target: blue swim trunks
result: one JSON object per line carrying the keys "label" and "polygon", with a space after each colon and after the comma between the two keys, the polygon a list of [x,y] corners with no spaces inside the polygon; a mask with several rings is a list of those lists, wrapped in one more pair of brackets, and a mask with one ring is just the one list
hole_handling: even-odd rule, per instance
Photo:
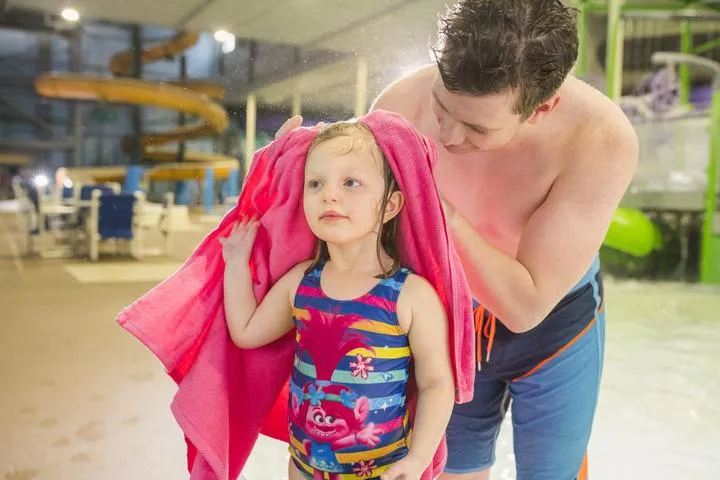
{"label": "blue swim trunks", "polygon": [[597,403],[603,360],[605,320],[603,306],[603,290],[599,262],[597,258],[584,277],[537,327],[525,333],[514,334],[476,302],[475,311],[478,345],[478,371],[476,376],[473,401],[455,406],[447,432],[449,456],[445,472],[458,474],[484,471],[491,467],[495,459],[495,443],[505,414],[512,399],[512,417],[517,480],[572,480],[585,478],[581,474]]}

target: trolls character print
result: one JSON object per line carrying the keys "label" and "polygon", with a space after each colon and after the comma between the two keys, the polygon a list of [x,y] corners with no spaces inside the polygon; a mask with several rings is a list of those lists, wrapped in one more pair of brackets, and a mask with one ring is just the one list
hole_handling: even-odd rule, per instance
{"label": "trolls character print", "polygon": [[321,266],[306,276],[300,284],[295,300],[295,321],[297,329],[297,349],[291,382],[290,409],[291,454],[296,465],[309,478],[334,480],[358,478],[377,479],[387,467],[407,454],[407,434],[406,401],[408,370],[411,357],[408,340],[397,323],[396,303],[399,292],[409,272],[403,269],[390,278],[383,280],[365,296],[351,301],[334,300],[325,296],[319,284]]}

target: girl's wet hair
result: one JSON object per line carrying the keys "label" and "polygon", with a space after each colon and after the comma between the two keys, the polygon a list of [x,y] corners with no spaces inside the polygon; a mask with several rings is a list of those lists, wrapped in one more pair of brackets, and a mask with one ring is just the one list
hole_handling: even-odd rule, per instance
{"label": "girl's wet hair", "polygon": [[[368,150],[378,159],[382,162],[385,187],[380,207],[379,228],[377,246],[377,257],[382,270],[382,277],[387,278],[395,274],[401,268],[397,246],[397,234],[399,214],[385,223],[385,209],[392,194],[399,190],[398,186],[387,159],[375,140],[371,130],[364,124],[358,121],[345,121],[331,124],[325,128],[318,134],[309,147],[308,156],[319,145],[335,138],[342,137],[349,137],[354,140],[346,153],[352,152],[357,148],[364,148]],[[330,259],[326,242],[318,239],[314,260],[305,272],[310,273],[314,268]],[[383,252],[392,258],[393,263],[389,271],[384,268],[382,257]]]}

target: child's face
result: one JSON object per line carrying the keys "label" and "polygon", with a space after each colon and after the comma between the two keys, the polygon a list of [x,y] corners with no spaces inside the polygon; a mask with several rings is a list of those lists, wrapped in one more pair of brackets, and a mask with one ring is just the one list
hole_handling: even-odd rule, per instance
{"label": "child's face", "polygon": [[358,140],[349,136],[340,136],[322,143],[314,148],[306,161],[304,196],[304,211],[310,228],[317,237],[327,242],[340,245],[358,240],[378,231],[380,212],[385,186],[382,161],[373,150],[368,140]]}

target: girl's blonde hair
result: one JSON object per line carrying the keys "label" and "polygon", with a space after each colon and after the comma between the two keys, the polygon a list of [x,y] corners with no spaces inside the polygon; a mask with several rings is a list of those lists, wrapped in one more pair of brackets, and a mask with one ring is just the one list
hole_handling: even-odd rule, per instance
{"label": "girl's blonde hair", "polygon": [[[385,182],[385,188],[381,202],[380,219],[377,246],[377,257],[382,270],[382,276],[388,278],[397,272],[401,266],[397,246],[397,238],[398,214],[385,224],[385,209],[392,194],[399,190],[397,183],[387,160],[383,152],[376,142],[371,130],[364,124],[358,121],[344,121],[331,124],[325,128],[318,134],[309,147],[308,156],[315,148],[324,143],[338,137],[349,137],[354,140],[349,148],[348,153],[359,147],[366,148],[377,158],[381,160]],[[310,272],[319,265],[329,260],[329,254],[326,242],[318,239],[314,258],[306,273]],[[386,271],[381,258],[384,251],[393,261],[391,268]]]}

